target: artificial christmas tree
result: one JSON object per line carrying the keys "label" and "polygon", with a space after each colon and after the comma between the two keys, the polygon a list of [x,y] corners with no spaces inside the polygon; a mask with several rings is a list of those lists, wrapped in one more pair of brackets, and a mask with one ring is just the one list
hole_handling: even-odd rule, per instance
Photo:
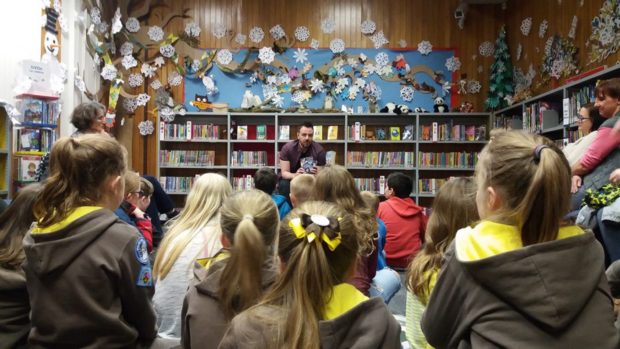
{"label": "artificial christmas tree", "polygon": [[486,110],[497,110],[508,106],[514,91],[513,82],[513,69],[506,39],[506,33],[505,28],[503,25],[495,44],[495,48],[494,61],[491,67],[488,96],[485,102]]}

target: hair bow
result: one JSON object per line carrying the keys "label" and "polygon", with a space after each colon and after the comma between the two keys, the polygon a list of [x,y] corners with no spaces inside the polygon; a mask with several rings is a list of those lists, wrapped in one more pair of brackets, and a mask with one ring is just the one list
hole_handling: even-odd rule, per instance
{"label": "hair bow", "polygon": [[329,217],[321,215],[314,215],[302,214],[301,217],[292,219],[289,221],[289,225],[298,239],[306,238],[308,242],[311,242],[318,238],[325,242],[330,250],[334,251],[341,242],[341,236],[339,224],[339,218]]}

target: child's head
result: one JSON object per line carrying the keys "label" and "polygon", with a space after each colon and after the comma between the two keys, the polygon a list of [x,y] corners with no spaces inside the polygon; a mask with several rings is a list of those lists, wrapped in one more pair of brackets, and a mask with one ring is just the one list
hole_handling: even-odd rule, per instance
{"label": "child's head", "polygon": [[315,178],[313,175],[307,174],[300,174],[293,178],[290,183],[290,192],[289,196],[293,207],[296,207],[307,201],[310,197],[314,188]]}
{"label": "child's head", "polygon": [[480,154],[475,174],[477,187],[476,201],[480,218],[518,226],[521,230],[522,239],[525,246],[541,242],[551,241],[556,239],[561,220],[569,210],[570,203],[571,171],[568,163],[561,150],[552,142],[546,138],[520,131],[503,132],[495,129],[492,133],[493,139]]}
{"label": "child's head", "polygon": [[261,191],[251,190],[234,194],[225,200],[220,210],[220,219],[223,238],[223,246],[230,246],[230,257],[220,279],[220,296],[221,304],[225,314],[231,318],[237,313],[255,304],[262,293],[261,277],[263,265],[267,262],[270,249],[275,240],[279,223],[279,215],[277,207],[269,195]]}
{"label": "child's head", "polygon": [[89,134],[75,138],[65,137],[61,138],[53,145],[50,158],[50,176],[46,181],[41,195],[35,204],[34,213],[40,227],[46,227],[62,220],[74,209],[81,206],[101,206],[112,210],[118,207],[123,200],[124,188],[123,176],[126,168],[126,158],[123,151],[123,147],[113,138],[105,135],[95,134]]}
{"label": "child's head", "polygon": [[412,178],[400,172],[394,172],[387,176],[386,185],[387,189],[385,193],[386,198],[395,197],[401,198],[405,198],[409,197],[413,189],[413,183]]}
{"label": "child's head", "polygon": [[124,189],[125,196],[125,200],[137,206],[140,192],[140,177],[138,173],[133,171],[128,171],[124,174],[123,178],[125,185],[125,191]]}
{"label": "child's head", "polygon": [[277,175],[273,169],[274,168],[270,168],[265,167],[257,170],[254,176],[254,184],[255,188],[264,192],[268,194],[268,195],[272,195],[276,188],[277,182]]}
{"label": "child's head", "polygon": [[153,184],[146,179],[140,176],[140,188],[139,195],[137,200],[137,204],[138,208],[142,211],[146,211],[151,201],[151,197],[154,191]]}
{"label": "child's head", "polygon": [[377,213],[380,201],[377,195],[369,191],[362,191],[360,194],[366,205],[371,211],[371,212],[374,216]]}

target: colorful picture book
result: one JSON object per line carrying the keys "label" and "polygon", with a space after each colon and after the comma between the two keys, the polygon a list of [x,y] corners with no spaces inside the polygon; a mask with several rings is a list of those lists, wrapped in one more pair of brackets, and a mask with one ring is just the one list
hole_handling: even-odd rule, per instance
{"label": "colorful picture book", "polygon": [[300,160],[301,164],[301,165],[306,173],[310,173],[317,163],[317,161],[312,158],[314,157],[305,157]]}
{"label": "colorful picture book", "polygon": [[377,140],[386,140],[386,133],[385,128],[381,127],[377,127],[375,130],[375,135]]}
{"label": "colorful picture book", "polygon": [[390,127],[390,139],[393,141],[399,141],[401,140],[400,131],[400,127],[396,126],[394,127]]}
{"label": "colorful picture book", "polygon": [[259,140],[265,140],[267,135],[266,126],[267,125],[257,125],[256,128],[256,139]]}
{"label": "colorful picture book", "polygon": [[338,126],[328,126],[328,132],[327,139],[330,140],[337,140],[338,138]]}
{"label": "colorful picture book", "polygon": [[402,134],[402,140],[413,140],[414,128],[414,126],[412,125],[406,125]]}
{"label": "colorful picture book", "polygon": [[24,182],[28,182],[35,181],[36,177],[36,171],[39,166],[41,160],[41,156],[19,156],[18,171],[18,181]]}
{"label": "colorful picture book", "polygon": [[238,125],[237,128],[237,139],[240,140],[247,140],[248,138],[248,126],[246,125]]}
{"label": "colorful picture book", "polygon": [[289,140],[290,138],[290,125],[280,125],[279,128],[279,140]]}
{"label": "colorful picture book", "polygon": [[330,165],[334,165],[336,160],[336,152],[332,150],[326,152],[326,164]]}
{"label": "colorful picture book", "polygon": [[20,101],[19,110],[22,116],[22,122],[28,123],[55,124],[60,110],[58,102],[52,101],[46,101],[41,99],[31,98],[27,98]]}
{"label": "colorful picture book", "polygon": [[314,125],[313,132],[314,130],[313,139],[316,140],[323,140],[323,126],[321,125]]}

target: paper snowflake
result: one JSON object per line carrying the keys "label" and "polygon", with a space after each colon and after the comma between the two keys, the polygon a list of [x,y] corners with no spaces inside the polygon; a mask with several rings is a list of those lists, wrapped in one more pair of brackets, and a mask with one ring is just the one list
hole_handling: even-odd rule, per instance
{"label": "paper snowflake", "polygon": [[159,50],[162,56],[168,58],[170,58],[174,56],[175,52],[175,47],[170,44],[168,44],[166,45],[160,46],[160,48]]}
{"label": "paper snowflake", "polygon": [[262,29],[263,28],[257,27],[256,26],[252,28],[249,33],[250,40],[255,43],[258,43],[262,41],[264,37],[264,33]]}
{"label": "paper snowflake", "polygon": [[164,33],[161,27],[157,26],[151,26],[150,28],[149,26],[148,34],[149,38],[153,41],[160,41],[163,39]]}
{"label": "paper snowflake", "polygon": [[125,56],[128,55],[132,54],[134,45],[130,42],[126,42],[122,44],[120,50],[121,55]]}
{"label": "paper snowflake", "polygon": [[113,35],[114,34],[118,33],[122,29],[122,25],[121,18],[120,8],[117,8],[111,22],[112,22],[112,27],[111,31]]}
{"label": "paper snowflake", "polygon": [[348,97],[349,100],[354,100],[357,98],[357,94],[358,94],[360,90],[358,86],[357,86],[354,85],[349,88]]}
{"label": "paper snowflake", "polygon": [[148,102],[150,100],[150,96],[149,95],[145,93],[141,93],[136,98],[136,102],[137,106],[145,106]]}
{"label": "paper snowflake", "polygon": [[460,59],[457,57],[453,57],[455,56],[448,58],[445,64],[446,68],[451,72],[454,72],[460,69],[461,65]]}
{"label": "paper snowflake", "polygon": [[407,46],[407,41],[403,40],[405,39],[400,39],[402,40],[399,40],[399,47],[402,48],[406,48]]}
{"label": "paper snowflake", "polygon": [[183,76],[181,76],[178,72],[174,71],[168,76],[168,83],[172,86],[180,86],[183,80]]}
{"label": "paper snowflake", "polygon": [[578,23],[578,17],[575,15],[574,15],[571,23],[571,27],[568,34],[568,37],[572,39],[575,39],[576,32],[576,28]]}
{"label": "paper snowflake", "polygon": [[452,83],[448,81],[445,81],[442,85],[442,93],[444,97],[452,92]]}
{"label": "paper snowflake", "polygon": [[376,29],[376,25],[374,21],[370,20],[366,20],[361,23],[361,32],[364,34],[372,34],[374,33]]}
{"label": "paper snowflake", "polygon": [[308,55],[305,49],[299,48],[297,48],[293,55],[294,58],[296,63],[300,63],[302,64],[308,60]]}
{"label": "paper snowflake", "polygon": [[314,49],[318,49],[319,48],[319,44],[318,40],[314,39],[312,39],[311,42],[310,47]]}
{"label": "paper snowflake", "polygon": [[247,36],[241,33],[237,33],[235,37],[235,42],[236,42],[240,45],[244,45],[246,41],[247,37]]}
{"label": "paper snowflake", "polygon": [[101,13],[99,8],[95,6],[96,7],[92,7],[90,11],[91,22],[96,25],[100,24],[101,22]]}
{"label": "paper snowflake", "polygon": [[598,16],[594,17],[591,22],[591,33],[586,45],[590,47],[589,58],[589,63],[597,62],[601,62],[609,56],[616,53],[620,47],[620,7],[617,1],[609,0],[605,0],[600,8]]}
{"label": "paper snowflake", "polygon": [[375,60],[378,66],[384,66],[389,64],[390,63],[389,56],[384,52],[380,52],[375,56]]}
{"label": "paper snowflake", "polygon": [[156,79],[151,82],[150,86],[153,90],[157,90],[162,87],[162,86],[161,82],[157,79]]}
{"label": "paper snowflake", "polygon": [[144,136],[151,135],[154,131],[154,126],[152,121],[150,120],[145,120],[147,121],[142,121],[138,124],[138,128],[141,135]]}
{"label": "paper snowflake", "polygon": [[140,23],[137,18],[133,17],[129,17],[126,22],[125,24],[125,28],[130,32],[135,33],[139,31],[140,29]]}
{"label": "paper snowflake", "polygon": [[310,87],[312,92],[317,93],[323,92],[324,88],[324,84],[322,80],[318,79],[312,79],[310,83]]}
{"label": "paper snowflake", "polygon": [[278,94],[278,91],[276,86],[274,85],[262,85],[262,87],[264,99],[268,99],[273,97]]}
{"label": "paper snowflake", "polygon": [[469,80],[467,84],[467,92],[471,94],[475,94],[480,92],[481,88],[481,83],[475,80]]}
{"label": "paper snowflake", "polygon": [[141,74],[135,73],[133,73],[129,75],[129,80],[128,82],[129,86],[134,88],[142,85],[144,81],[144,79]]}
{"label": "paper snowflake", "polygon": [[277,24],[270,29],[270,34],[274,40],[279,40],[286,36],[284,29],[278,24]]}
{"label": "paper snowflake", "polygon": [[349,79],[347,78],[339,78],[337,82],[337,87],[343,88],[349,85]]}
{"label": "paper snowflake", "polygon": [[564,66],[563,62],[561,60],[557,60],[552,63],[551,71],[550,72],[550,76],[556,79],[559,79],[561,76]]}
{"label": "paper snowflake", "polygon": [[366,81],[363,79],[359,78],[355,80],[354,85],[361,89],[363,89],[366,85]]}
{"label": "paper snowflake", "polygon": [[97,30],[99,33],[106,34],[109,28],[109,24],[106,22],[103,21],[97,25]]}
{"label": "paper snowflake", "polygon": [[378,49],[384,45],[389,43],[389,42],[385,37],[383,31],[380,31],[372,35],[370,39],[374,44],[375,49]]}
{"label": "paper snowflake", "polygon": [[336,25],[334,20],[327,18],[329,19],[324,19],[321,24],[321,28],[323,33],[329,34],[334,32],[335,31],[335,27]]}
{"label": "paper snowflake", "polygon": [[413,99],[414,94],[415,90],[410,86],[405,86],[401,88],[400,92],[400,96],[403,100],[407,102],[411,102]]}
{"label": "paper snowflake", "polygon": [[308,28],[304,26],[298,26],[295,30],[294,35],[296,39],[302,42],[305,42],[309,37],[310,33]]}
{"label": "paper snowflake", "polygon": [[272,96],[271,103],[273,105],[277,108],[282,108],[284,104],[284,99],[280,94],[276,94]]}
{"label": "paper snowflake", "polygon": [[303,92],[298,90],[294,92],[291,98],[291,100],[297,103],[297,104],[301,104],[304,102],[305,98],[305,96]]}
{"label": "paper snowflake", "polygon": [[202,66],[202,64],[200,60],[198,59],[194,59],[191,64],[191,68],[190,66],[191,72],[197,72]]}
{"label": "paper snowflake", "polygon": [[479,52],[481,56],[485,57],[489,57],[493,55],[494,53],[494,44],[489,41],[484,41],[479,47]]}
{"label": "paper snowflake", "polygon": [[208,96],[212,96],[217,94],[219,91],[218,87],[215,84],[214,76],[212,75],[206,76],[206,75],[202,78],[202,82],[206,89],[207,93]]}
{"label": "paper snowflake", "polygon": [[[62,14],[60,14],[58,18],[58,22],[61,29],[63,33],[68,33],[68,24],[66,19],[64,15]],[[118,29],[114,34],[121,30],[119,29]],[[115,28],[117,27],[113,27],[113,30],[117,29]],[[120,24],[120,27],[122,28],[122,24]],[[119,18],[119,23],[120,23],[120,19]]]}
{"label": "paper snowflake", "polygon": [[531,30],[532,24],[532,17],[526,17],[522,22],[520,28],[521,31],[524,36],[528,36]]}
{"label": "paper snowflake", "polygon": [[219,39],[223,38],[225,36],[227,29],[225,25],[221,23],[216,23],[213,28],[212,31],[212,35]]}
{"label": "paper snowflake", "polygon": [[389,77],[389,76],[393,75],[393,67],[390,65],[386,65],[379,67],[377,71],[378,74],[385,77]]}
{"label": "paper snowflake", "polygon": [[92,55],[92,59],[96,66],[99,66],[101,63],[101,58],[97,53],[94,53],[93,57]]}
{"label": "paper snowflake", "polygon": [[131,54],[123,56],[123,57],[121,64],[126,70],[130,70],[129,69],[137,66],[137,61]]}
{"label": "paper snowflake", "polygon": [[103,68],[101,72],[101,76],[106,80],[112,81],[112,80],[116,78],[117,74],[117,69],[111,64],[106,64]]}
{"label": "paper snowflake", "polygon": [[141,67],[141,72],[145,77],[150,78],[154,76],[156,69],[146,63],[143,63]]}
{"label": "paper snowflake", "polygon": [[262,64],[269,64],[273,62],[275,57],[275,54],[271,47],[264,47],[259,50],[259,54],[258,57]]}
{"label": "paper snowflake", "polygon": [[368,64],[365,64],[362,70],[362,76],[367,77],[375,73],[377,69],[377,68],[374,64],[370,63],[366,63]]}
{"label": "paper snowflake", "polygon": [[356,59],[352,57],[351,57],[347,59],[347,63],[352,69],[356,69],[359,63],[360,62]]}
{"label": "paper snowflake", "polygon": [[[277,85],[287,85],[291,83],[292,81],[291,77],[287,74],[281,74],[280,76],[279,74],[277,81]],[[289,74],[294,71],[293,67],[289,72]]]}
{"label": "paper snowflake", "polygon": [[229,64],[232,60],[233,57],[231,52],[227,49],[220,49],[217,54],[217,61],[221,64],[225,65]]}
{"label": "paper snowflake", "polygon": [[155,66],[158,68],[162,67],[165,63],[165,61],[163,57],[159,56],[154,59],[153,64]]}
{"label": "paper snowflake", "polygon": [[267,84],[270,85],[276,85],[277,83],[277,76],[275,75],[269,75],[266,80]]}
{"label": "paper snowflake", "polygon": [[335,39],[330,42],[330,50],[334,53],[338,53],[343,52],[345,48],[345,44],[343,40],[341,39]]}
{"label": "paper snowflake", "polygon": [[433,47],[430,41],[425,40],[418,43],[417,48],[420,54],[425,55],[429,55],[432,51],[432,47]]}
{"label": "paper snowflake", "polygon": [[74,84],[77,89],[81,92],[83,93],[86,92],[86,86],[84,81],[82,77],[78,75],[75,75],[74,78]]}
{"label": "paper snowflake", "polygon": [[135,98],[124,98],[122,103],[123,107],[127,112],[132,113],[136,110],[138,106]]}
{"label": "paper snowflake", "polygon": [[185,27],[185,33],[190,37],[197,38],[200,36],[201,30],[201,29],[198,24],[194,22],[189,22],[191,23],[187,23]]}
{"label": "paper snowflake", "polygon": [[540,25],[538,34],[539,38],[544,38],[545,35],[548,28],[548,22],[547,20],[543,20]]}
{"label": "paper snowflake", "polygon": [[613,27],[608,25],[607,25],[600,31],[599,35],[599,39],[600,43],[604,46],[606,46],[610,45],[613,41],[615,37],[615,32]]}
{"label": "paper snowflake", "polygon": [[517,61],[520,60],[522,53],[522,44],[519,43],[517,47],[516,55],[516,59]]}
{"label": "paper snowflake", "polygon": [[160,120],[168,123],[174,121],[175,117],[174,110],[168,106],[164,106],[164,107],[159,108],[158,112]]}

